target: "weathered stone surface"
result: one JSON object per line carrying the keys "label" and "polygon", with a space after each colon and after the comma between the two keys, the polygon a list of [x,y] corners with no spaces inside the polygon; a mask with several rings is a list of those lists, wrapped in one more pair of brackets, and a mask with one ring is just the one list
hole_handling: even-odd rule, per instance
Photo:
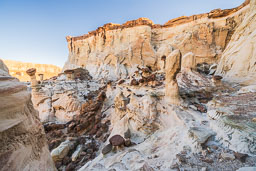
{"label": "weathered stone surface", "polygon": [[55,113],[56,118],[58,118],[58,120],[63,122],[67,122],[71,120],[72,120],[75,115],[79,115],[81,110],[81,104],[77,99],[76,97],[73,97],[73,95],[68,93],[64,94],[59,95],[57,100],[52,103],[52,107],[54,108],[56,112]]}
{"label": "weathered stone surface", "polygon": [[1,58],[0,60],[0,65],[1,71],[0,69],[1,73],[0,71],[1,76],[9,76],[9,70],[7,66],[5,64]]}
{"label": "weathered stone surface", "polygon": [[200,127],[193,127],[189,129],[189,132],[194,139],[199,143],[201,144],[205,143],[208,139],[210,137],[214,135],[214,132],[210,130],[208,130],[204,128]]}
{"label": "weathered stone surface", "polygon": [[116,135],[112,136],[109,140],[110,144],[114,146],[119,146],[124,145],[125,141],[123,137],[119,135]]}
{"label": "weathered stone surface", "polygon": [[[81,168],[81,170],[145,170],[144,163],[156,170],[168,170],[172,169],[183,170],[226,170],[236,170],[243,166],[254,166],[255,157],[249,156],[244,164],[237,159],[231,160],[222,160],[220,153],[224,151],[230,153],[234,151],[251,154],[254,149],[254,122],[252,124],[255,97],[253,93],[237,97],[236,92],[242,85],[230,85],[223,81],[223,85],[217,86],[211,81],[211,76],[208,75],[213,58],[216,63],[222,51],[226,46],[236,26],[235,21],[242,19],[247,8],[242,5],[240,9],[224,10],[215,10],[206,15],[190,17],[182,17],[169,23],[165,26],[157,26],[147,20],[133,21],[126,27],[111,24],[85,37],[69,37],[72,53],[72,57],[76,56],[74,63],[80,64],[77,60],[83,59],[86,66],[92,64],[100,69],[94,72],[103,74],[103,76],[95,77],[107,83],[109,76],[117,75],[119,81],[112,80],[111,84],[107,84],[107,98],[104,102],[102,112],[111,119],[110,131],[112,135],[124,135],[128,129],[132,132],[132,136],[126,140],[125,145],[129,140],[137,143],[133,147],[125,148],[106,155],[101,155]],[[126,58],[131,57],[123,50],[127,48],[126,37],[121,37],[127,34],[128,28],[131,42],[135,39],[132,35],[137,35],[138,40],[143,35],[147,35],[145,39],[146,45],[149,41],[153,47],[155,56],[151,55],[155,60],[154,66],[144,62],[143,54],[136,58],[137,62],[144,63],[135,65],[131,62],[127,62]],[[177,74],[182,67],[175,68],[180,60],[170,58],[171,62],[167,58],[173,54],[178,54],[182,64],[182,56],[190,52],[195,55],[197,65],[201,72],[190,68],[192,62],[191,58],[185,58],[186,69]],[[164,96],[172,90],[183,100],[179,105],[171,105]],[[223,118],[217,116],[213,118],[207,116],[204,112],[216,110],[225,109],[231,117]],[[153,34],[137,33],[140,28],[149,28]],[[189,29],[202,22],[206,24],[199,26],[192,33],[188,30],[184,31],[185,27]],[[111,67],[107,66],[118,58],[120,63]],[[176,89],[172,87],[168,89],[169,82],[176,82]],[[132,79],[140,83],[135,86],[130,85]],[[233,128],[240,130],[241,135],[233,133]],[[218,46],[215,50],[209,52],[207,47],[210,43],[211,49]],[[214,21],[219,20],[212,25],[204,21]],[[230,113],[234,111],[240,115],[235,117]],[[103,62],[105,54],[109,58],[107,62]],[[163,69],[169,69],[170,73],[163,73]],[[132,61],[138,55],[136,50],[136,55],[128,60]],[[169,33],[173,29],[173,40]],[[129,53],[133,54],[133,44]],[[139,27],[130,27],[136,23]],[[85,46],[91,48],[81,50]],[[90,56],[94,53],[98,53],[94,57]],[[216,111],[212,115],[220,115]],[[230,97],[230,103],[225,103]],[[189,132],[194,139],[189,138]],[[222,125],[218,130],[218,123]],[[103,41],[99,35],[104,36]],[[221,27],[221,32],[216,28]],[[117,73],[110,72],[114,69]],[[223,17],[227,17],[223,23]],[[211,60],[208,56],[214,56]],[[214,105],[208,106],[208,102]],[[157,36],[162,37],[156,40]],[[229,94],[229,97],[222,97]],[[229,26],[234,29],[229,30]],[[189,50],[184,53],[184,49]],[[237,102],[242,102],[238,106]],[[241,115],[245,115],[242,120]],[[85,55],[88,59],[84,60]],[[220,96],[225,100],[219,99]],[[119,35],[121,29],[122,35]],[[163,83],[157,86],[159,82]],[[179,34],[182,29],[183,33]],[[199,38],[202,42],[197,41]],[[218,41],[218,45],[214,44]],[[162,63],[158,63],[160,59]],[[227,33],[228,37],[223,32]]]}
{"label": "weathered stone surface", "polygon": [[51,155],[54,162],[60,161],[67,155],[69,151],[71,146],[73,143],[68,140],[67,140],[63,142],[59,145],[59,146],[51,151]]}
{"label": "weathered stone surface", "polygon": [[180,49],[181,53],[184,54],[191,52],[195,55],[196,64],[206,62],[212,63],[218,60],[230,39],[237,25],[239,25],[245,13],[245,3],[239,7],[231,10],[221,10],[213,11],[209,14],[194,15],[189,17],[180,17],[169,21],[164,25],[158,25],[145,18],[129,21],[123,25],[110,23],[100,27],[95,31],[90,32],[86,35],[75,37],[67,36],[69,52],[69,58],[63,69],[75,68],[84,66],[92,73],[93,77],[102,77],[115,78],[126,77],[134,65],[150,66],[154,69],[164,68],[164,62],[162,57],[167,56],[171,53],[173,47]]}
{"label": "weathered stone surface", "polygon": [[250,0],[250,9],[241,23],[236,30],[222,56],[217,69],[216,74],[220,75],[220,74],[224,75],[224,78],[233,81],[241,81],[250,80],[254,83],[256,76],[255,78],[256,67],[255,63],[256,59],[256,6],[256,0]]}
{"label": "weathered stone surface", "polygon": [[30,76],[34,76],[36,72],[36,68],[31,68],[27,70],[26,69],[26,73]]}
{"label": "weathered stone surface", "polygon": [[240,168],[236,171],[256,171],[256,167],[241,167],[243,168]]}
{"label": "weathered stone surface", "polygon": [[76,161],[82,151],[82,145],[78,145],[76,149],[72,155],[71,159],[73,160],[71,161]]}
{"label": "weathered stone surface", "polygon": [[165,71],[166,75],[166,80],[165,95],[169,102],[176,105],[180,104],[180,101],[179,90],[176,78],[177,74],[180,72],[181,66],[181,54],[179,50],[175,50],[167,57],[166,62],[166,67]]}
{"label": "weathered stone surface", "polygon": [[112,148],[112,144],[109,144],[105,146],[102,150],[102,154],[105,155],[110,152],[111,152]]}
{"label": "weathered stone surface", "polygon": [[234,160],[235,158],[234,154],[222,152],[221,155],[221,157],[225,160]]}
{"label": "weathered stone surface", "polygon": [[18,82],[18,80],[14,78],[9,76],[7,68],[1,60],[0,61],[0,130],[0,162],[1,170],[55,170],[55,167],[50,155],[44,131],[38,117],[38,113],[33,107],[31,100],[31,94],[27,91],[27,87],[22,83]]}
{"label": "weathered stone surface", "polygon": [[140,171],[154,171],[154,170],[150,165],[149,167],[148,163],[145,163],[141,169],[140,167]]}
{"label": "weathered stone surface", "polygon": [[126,129],[128,130],[124,133],[124,138],[127,139],[131,138],[131,133],[130,129]]}
{"label": "weathered stone surface", "polygon": [[195,69],[196,67],[195,57],[193,53],[191,52],[188,53],[183,56],[182,55],[181,65],[181,69],[182,71],[186,70],[190,71],[191,69]]}
{"label": "weathered stone surface", "polygon": [[[59,157],[55,157],[56,167],[61,170],[85,170],[168,170],[175,166],[178,170],[202,170],[206,168],[210,170],[235,170],[243,166],[254,166],[255,157],[249,155],[244,164],[238,160],[239,154],[232,162],[219,158],[221,150],[232,154],[231,150],[249,154],[255,154],[255,123],[253,119],[255,115],[255,91],[242,90],[242,85],[227,85],[223,80],[223,85],[216,86],[215,82],[221,80],[214,76],[213,84],[211,80],[211,76],[207,75],[210,71],[210,63],[217,61],[236,27],[242,19],[247,7],[242,7],[230,10],[214,10],[207,14],[175,19],[163,26],[155,25],[150,20],[143,18],[129,22],[123,25],[108,24],[87,36],[79,37],[68,37],[71,59],[69,76],[71,80],[67,81],[63,73],[41,85],[37,92],[33,91],[33,101],[40,113],[47,114],[42,119],[49,123],[45,124],[49,146],[55,152],[67,140],[75,143],[68,149],[60,150]],[[110,144],[100,152],[106,154],[112,150],[112,145],[131,147],[105,155],[99,155],[99,148],[108,138],[110,134]],[[22,122],[23,118],[11,119],[3,125],[5,130]],[[90,67],[95,79],[90,78],[87,70],[81,69]],[[0,81],[14,81],[7,77],[0,77]],[[201,67],[201,74],[194,70],[195,66]],[[17,86],[8,91],[16,91],[22,87]],[[217,136],[210,138],[215,130]],[[127,130],[132,131],[132,136],[128,135]],[[118,134],[117,140],[111,141]],[[4,88],[0,93],[6,93]],[[227,110],[228,114],[220,111]],[[76,68],[79,64],[83,68]],[[59,125],[60,121],[65,122]],[[189,138],[190,134],[194,139]],[[177,159],[181,164],[176,163]],[[130,84],[133,79],[134,84]],[[208,111],[208,116],[204,114]],[[125,139],[119,135],[124,135]]]}
{"label": "weathered stone surface", "polygon": [[238,152],[234,152],[235,157],[241,161],[241,162],[245,162],[245,161],[248,156],[247,154],[243,154]]}
{"label": "weathered stone surface", "polygon": [[29,81],[30,79],[30,77],[26,74],[26,70],[27,70],[30,68],[36,68],[38,74],[44,74],[44,79],[48,79],[54,76],[56,76],[61,72],[61,68],[54,65],[45,64],[41,64],[27,63],[10,60],[3,60],[6,64],[9,69],[10,73],[12,76],[17,78],[21,81]]}
{"label": "weathered stone surface", "polygon": [[125,145],[127,147],[131,146],[132,144],[131,140],[129,139],[125,140],[124,146]]}
{"label": "weathered stone surface", "polygon": [[218,75],[214,75],[212,78],[212,82],[217,86],[220,86],[221,85],[221,81],[223,77]]}

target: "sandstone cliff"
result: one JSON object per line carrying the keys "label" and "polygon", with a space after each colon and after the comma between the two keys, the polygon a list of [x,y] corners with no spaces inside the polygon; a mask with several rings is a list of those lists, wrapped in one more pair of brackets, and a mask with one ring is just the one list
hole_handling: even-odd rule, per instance
{"label": "sandstone cliff", "polygon": [[246,80],[250,82],[255,82],[256,74],[255,76],[256,68],[256,0],[251,0],[250,5],[250,9],[246,15],[243,21],[236,30],[234,34],[231,39],[231,40],[223,54],[218,66],[216,74],[223,74],[226,79],[233,81],[244,81]]}
{"label": "sandstone cliff", "polygon": [[44,79],[48,79],[54,76],[56,76],[61,72],[61,68],[53,65],[45,64],[38,64],[21,62],[10,60],[3,60],[9,69],[10,75],[17,78],[21,81],[29,81],[30,79],[28,75],[26,74],[26,70],[30,68],[37,68],[37,73],[40,74],[44,74]]}
{"label": "sandstone cliff", "polygon": [[40,122],[38,117],[38,113],[33,107],[31,100],[31,94],[27,90],[27,86],[20,82],[16,78],[9,76],[7,68],[0,59],[0,167],[1,171],[13,170],[11,171],[26,170],[38,170],[51,171],[56,170],[52,160],[49,152],[45,134],[42,126]]}
{"label": "sandstone cliff", "polygon": [[151,20],[144,18],[127,22],[122,25],[109,23],[86,35],[75,37],[67,36],[69,52],[69,57],[63,69],[80,67],[85,66],[95,78],[99,75],[104,75],[113,78],[126,77],[134,65],[149,66],[153,69],[159,69],[161,64],[161,58],[169,55],[164,52],[168,49],[180,49],[182,56],[189,52],[194,52],[196,63],[200,63],[204,62],[213,63],[219,59],[227,45],[235,29],[242,21],[248,6],[248,0],[243,4],[236,8],[228,10],[222,10],[218,9],[205,14],[196,15],[188,17],[181,17],[169,21],[163,25],[154,24]]}

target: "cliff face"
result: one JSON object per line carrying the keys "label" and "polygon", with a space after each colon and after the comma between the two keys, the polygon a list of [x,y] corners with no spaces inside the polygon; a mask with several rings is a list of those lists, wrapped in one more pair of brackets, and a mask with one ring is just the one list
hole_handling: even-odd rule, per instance
{"label": "cliff face", "polygon": [[224,52],[217,69],[216,73],[224,75],[226,79],[237,81],[255,81],[256,75],[255,76],[256,68],[256,0],[251,0],[250,5],[250,9],[246,15],[243,21],[236,30],[229,44]]}
{"label": "cliff face", "polygon": [[27,86],[20,82],[15,78],[10,76],[6,67],[0,59],[0,102],[1,100],[0,107],[0,166],[1,166],[0,170],[4,171],[9,170],[43,170],[48,171],[56,170],[49,152],[45,134],[42,126],[38,118],[38,113],[33,107],[31,100],[31,94],[27,90]]}
{"label": "cliff face", "polygon": [[26,74],[26,70],[30,68],[37,68],[37,73],[40,74],[44,74],[44,79],[48,79],[54,76],[56,76],[61,72],[61,68],[53,65],[45,64],[41,64],[27,63],[10,60],[3,60],[9,69],[10,75],[17,78],[21,81],[29,81],[30,79],[28,75]]}
{"label": "cliff face", "polygon": [[235,29],[241,22],[246,12],[248,1],[236,8],[228,10],[214,10],[209,13],[185,17],[181,17],[169,21],[163,25],[154,24],[151,20],[145,18],[141,18],[137,20],[129,21],[122,25],[109,23],[86,35],[75,37],[67,36],[69,52],[69,57],[63,69],[68,69],[83,66],[89,70],[93,76],[102,75],[113,78],[124,77],[136,65],[149,66],[153,69],[160,69],[161,63],[161,57],[170,55],[165,50],[176,48],[181,50],[182,56],[189,52],[194,52],[196,63],[200,63],[204,62],[213,63],[219,59],[227,45]]}

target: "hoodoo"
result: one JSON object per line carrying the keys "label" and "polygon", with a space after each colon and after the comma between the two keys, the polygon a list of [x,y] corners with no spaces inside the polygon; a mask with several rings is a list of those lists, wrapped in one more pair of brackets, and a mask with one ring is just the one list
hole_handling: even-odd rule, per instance
{"label": "hoodoo", "polygon": [[[163,171],[182,170],[230,170],[234,171],[255,170],[256,152],[256,75],[256,0],[246,0],[243,4],[235,8],[226,10],[216,9],[204,14],[178,17],[167,22],[163,25],[155,24],[147,18],[141,18],[120,24],[108,23],[87,34],[75,37],[67,36],[69,56],[60,74],[51,66],[54,77],[49,77],[43,66],[37,67],[12,67],[16,74],[23,76],[19,69],[26,69],[27,76],[32,81],[22,83],[10,75],[7,67],[0,59],[0,170],[11,170],[15,171],[24,170],[96,171],[159,170]],[[35,79],[38,74],[39,80]]]}
{"label": "hoodoo", "polygon": [[[10,76],[8,72],[7,68],[4,63],[0,60],[0,130],[0,170],[16,170],[47,170],[52,171],[56,170],[54,164],[50,155],[47,142],[45,133],[43,127],[38,118],[38,112],[34,108],[31,101],[31,94],[27,90],[26,85],[20,82],[15,78]],[[28,72],[34,79],[35,69]]]}

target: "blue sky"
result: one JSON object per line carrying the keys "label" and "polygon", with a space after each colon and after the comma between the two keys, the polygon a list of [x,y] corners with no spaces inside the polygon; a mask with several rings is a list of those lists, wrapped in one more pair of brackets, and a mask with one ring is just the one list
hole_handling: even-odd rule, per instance
{"label": "blue sky", "polygon": [[212,9],[221,8],[223,9],[236,7],[244,2],[244,0],[0,0],[0,58],[5,59],[9,59],[27,62],[53,64],[62,67],[67,59],[68,55],[67,43],[65,38],[67,35],[78,36],[93,30],[102,25],[109,22],[122,24],[128,20],[132,20],[142,17],[150,18],[155,24],[163,24],[169,20],[183,15],[187,16],[211,11]]}

